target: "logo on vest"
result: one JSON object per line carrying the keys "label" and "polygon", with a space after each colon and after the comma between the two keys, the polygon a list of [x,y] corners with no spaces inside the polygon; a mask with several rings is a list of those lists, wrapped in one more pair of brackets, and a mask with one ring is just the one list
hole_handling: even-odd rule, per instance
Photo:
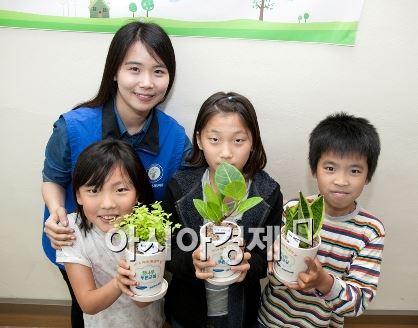
{"label": "logo on vest", "polygon": [[155,163],[150,166],[148,170],[148,176],[150,180],[151,183],[154,183],[160,181],[163,176],[163,171],[162,167],[158,164]]}

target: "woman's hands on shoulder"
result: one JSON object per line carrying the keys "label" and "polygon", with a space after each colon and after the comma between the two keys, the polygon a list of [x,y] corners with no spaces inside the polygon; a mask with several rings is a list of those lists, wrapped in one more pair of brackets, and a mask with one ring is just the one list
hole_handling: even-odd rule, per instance
{"label": "woman's hands on shoulder", "polygon": [[62,246],[71,246],[73,242],[71,241],[75,240],[74,230],[68,227],[68,222],[66,209],[63,207],[57,207],[50,215],[48,219],[45,222],[44,231],[48,238],[50,239],[52,247],[57,250],[60,250]]}

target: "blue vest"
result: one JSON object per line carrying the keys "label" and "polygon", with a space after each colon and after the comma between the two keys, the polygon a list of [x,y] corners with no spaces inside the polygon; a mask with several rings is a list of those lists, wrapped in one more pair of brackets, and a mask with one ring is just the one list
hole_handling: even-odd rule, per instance
{"label": "blue vest", "polygon": [[[162,200],[166,186],[181,164],[182,160],[186,135],[183,127],[177,123],[174,119],[157,109],[154,109],[151,115],[153,115],[150,125],[140,144],[136,150],[147,172],[154,194],[156,200]],[[63,114],[67,128],[68,140],[71,152],[72,171],[74,168],[77,160],[81,152],[91,144],[106,138],[111,137],[120,139],[121,138],[113,108],[112,102],[108,102],[104,107],[88,108],[78,108]],[[65,207],[68,213],[74,212],[75,204],[73,197],[72,183],[66,189]],[[55,253],[47,236],[43,232],[42,241],[44,250],[49,259],[54,263],[56,258]],[[49,217],[49,211],[45,206],[44,221]]]}

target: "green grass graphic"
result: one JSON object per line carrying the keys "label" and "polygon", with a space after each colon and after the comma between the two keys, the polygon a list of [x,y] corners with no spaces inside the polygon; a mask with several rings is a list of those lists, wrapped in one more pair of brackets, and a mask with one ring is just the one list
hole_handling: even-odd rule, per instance
{"label": "green grass graphic", "polygon": [[[192,36],[238,38],[268,40],[296,41],[313,42],[333,43],[345,45],[354,45],[357,26],[357,22],[292,23],[282,23],[266,22],[255,20],[236,20],[216,22],[203,22],[181,21],[148,17],[136,17],[135,19],[159,24],[172,36]],[[116,31],[124,24],[134,19],[132,18],[86,18],[51,16],[0,10],[0,26],[7,27],[29,28],[53,30],[58,30],[92,32],[104,32],[111,33]]]}

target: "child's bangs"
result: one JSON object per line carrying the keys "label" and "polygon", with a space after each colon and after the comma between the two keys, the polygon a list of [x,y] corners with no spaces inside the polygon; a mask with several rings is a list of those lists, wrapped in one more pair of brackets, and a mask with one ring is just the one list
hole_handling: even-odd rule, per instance
{"label": "child's bangs", "polygon": [[81,184],[83,185],[100,189],[103,187],[104,183],[108,180],[110,176],[116,169],[120,168],[122,174],[127,181],[130,181],[129,175],[126,172],[121,162],[116,162],[108,161],[104,163],[99,163],[99,161],[92,161],[91,165],[87,166],[85,177],[85,182]]}
{"label": "child's bangs", "polygon": [[361,156],[369,157],[369,149],[368,145],[364,142],[362,138],[357,138],[351,135],[345,138],[341,138],[331,137],[324,141],[323,150],[321,153],[331,152],[337,155],[343,157],[350,156],[357,157],[355,156],[363,157]]}

